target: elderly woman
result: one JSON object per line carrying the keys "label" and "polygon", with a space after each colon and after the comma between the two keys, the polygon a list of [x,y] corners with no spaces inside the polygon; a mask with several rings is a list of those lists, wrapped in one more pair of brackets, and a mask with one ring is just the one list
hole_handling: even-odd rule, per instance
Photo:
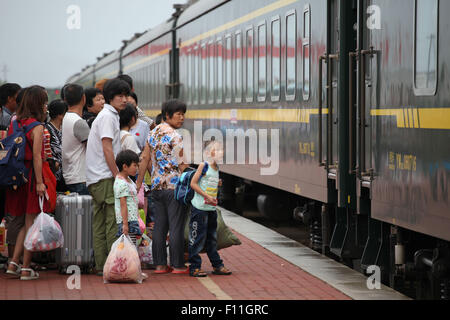
{"label": "elderly woman", "polygon": [[50,142],[51,152],[52,156],[48,160],[48,161],[57,181],[57,191],[62,192],[66,191],[64,180],[62,173],[62,123],[65,113],[67,112],[68,106],[66,102],[58,99],[51,102],[48,106],[48,110],[50,118],[50,121],[46,123],[46,127],[50,134]]}
{"label": "elderly woman", "polygon": [[86,103],[83,110],[83,118],[88,124],[90,128],[93,122],[97,116],[99,112],[104,108],[105,100],[103,94],[101,90],[96,88],[89,88],[85,89]]}

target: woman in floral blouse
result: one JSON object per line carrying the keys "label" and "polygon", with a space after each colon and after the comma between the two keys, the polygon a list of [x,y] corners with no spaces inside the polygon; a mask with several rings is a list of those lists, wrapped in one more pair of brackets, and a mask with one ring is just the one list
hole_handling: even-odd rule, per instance
{"label": "woman in floral blouse", "polygon": [[[147,163],[151,160],[152,167],[151,180],[152,199],[154,204],[154,211],[155,222],[152,245],[154,262],[156,266],[156,274],[166,273],[183,274],[189,274],[189,269],[184,266],[184,239],[185,209],[174,197],[174,190],[181,174],[188,166],[183,160],[183,145],[182,136],[175,130],[182,127],[187,106],[182,102],[177,100],[171,100],[163,104],[163,115],[164,123],[160,124],[150,133],[149,142],[142,153],[143,160],[140,165],[139,176],[137,186],[139,191],[147,167]],[[167,266],[167,259],[166,240],[168,231],[170,232],[169,247],[171,266]]]}

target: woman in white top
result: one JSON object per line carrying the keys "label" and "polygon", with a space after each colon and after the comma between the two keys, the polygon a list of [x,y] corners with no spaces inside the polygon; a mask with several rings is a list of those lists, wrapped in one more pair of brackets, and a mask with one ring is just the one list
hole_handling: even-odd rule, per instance
{"label": "woman in white top", "polygon": [[119,114],[120,118],[120,137],[121,151],[127,150],[131,150],[139,155],[142,150],[138,146],[136,141],[133,135],[129,133],[131,127],[135,125],[137,118],[136,110],[133,105],[127,103],[126,109],[121,110]]}

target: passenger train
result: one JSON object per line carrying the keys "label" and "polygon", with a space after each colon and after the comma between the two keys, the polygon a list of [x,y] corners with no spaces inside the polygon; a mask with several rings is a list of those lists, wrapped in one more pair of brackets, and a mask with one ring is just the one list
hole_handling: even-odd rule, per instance
{"label": "passenger train", "polygon": [[[241,164],[221,166],[224,182],[221,194],[222,204],[238,212],[250,194],[256,195],[257,205],[262,212],[275,219],[293,214],[311,226],[311,247],[365,273],[372,264],[380,267],[383,282],[418,299],[449,299],[450,281],[450,55],[449,36],[450,22],[445,15],[450,9],[450,2],[442,0],[201,0],[189,6],[175,6],[175,12],[165,23],[134,37],[117,50],[105,55],[68,80],[89,87],[99,80],[127,73],[133,78],[140,105],[151,117],[160,113],[162,101],[176,97],[188,103],[185,128],[192,133],[201,120],[203,134],[209,129],[231,130],[246,141],[245,161]],[[279,165],[276,175],[261,175],[261,168],[267,167],[267,161],[253,162],[249,151],[253,132],[279,132]]]}

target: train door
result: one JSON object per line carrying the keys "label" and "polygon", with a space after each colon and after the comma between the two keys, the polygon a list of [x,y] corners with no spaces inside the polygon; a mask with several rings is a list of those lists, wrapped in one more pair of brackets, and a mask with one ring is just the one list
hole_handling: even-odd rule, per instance
{"label": "train door", "polygon": [[375,178],[372,152],[376,134],[371,113],[371,109],[379,104],[378,80],[378,73],[380,53],[371,46],[371,32],[379,28],[380,20],[380,14],[378,6],[373,5],[374,0],[357,0],[358,19],[357,28],[357,43],[356,50],[349,53],[349,68],[350,72],[349,85],[349,118],[352,119],[350,128],[349,139],[350,148],[349,153],[350,174],[354,175],[356,191],[356,207],[357,221],[364,221],[365,226],[361,223],[362,232],[357,234],[365,243],[361,258],[360,267],[364,271],[370,266],[375,265],[380,266],[383,274],[383,283],[387,282],[389,263],[388,251],[390,230],[387,225],[371,218],[371,194],[372,182]]}
{"label": "train door", "polygon": [[320,57],[322,70],[318,72],[326,75],[322,85],[325,89],[321,93],[325,100],[321,105],[327,105],[318,113],[327,120],[323,122],[322,135],[319,140],[324,153],[324,160],[322,164],[327,171],[330,184],[334,184],[337,193],[334,197],[339,207],[345,208],[349,205],[352,192],[349,188],[350,177],[349,170],[349,101],[349,75],[348,54],[356,48],[356,31],[354,27],[357,20],[357,13],[354,1],[332,0],[328,2],[328,12],[327,53]]}
{"label": "train door", "polygon": [[[325,164],[328,174],[328,179],[331,193],[334,190],[330,186],[335,186],[336,205],[331,208],[335,214],[335,224],[329,247],[331,252],[341,258],[348,261],[360,258],[364,245],[364,233],[361,229],[367,229],[367,223],[362,223],[353,213],[355,194],[354,174],[350,170],[350,139],[350,128],[354,123],[353,115],[350,111],[351,99],[349,93],[354,96],[354,89],[350,80],[354,72],[349,63],[349,54],[356,49],[357,41],[357,30],[356,26],[358,20],[357,1],[333,0],[329,2],[328,15],[328,47],[327,54],[322,58],[327,64],[327,99],[328,111],[326,132],[327,150],[327,159]],[[363,234],[361,241],[354,241]]]}

